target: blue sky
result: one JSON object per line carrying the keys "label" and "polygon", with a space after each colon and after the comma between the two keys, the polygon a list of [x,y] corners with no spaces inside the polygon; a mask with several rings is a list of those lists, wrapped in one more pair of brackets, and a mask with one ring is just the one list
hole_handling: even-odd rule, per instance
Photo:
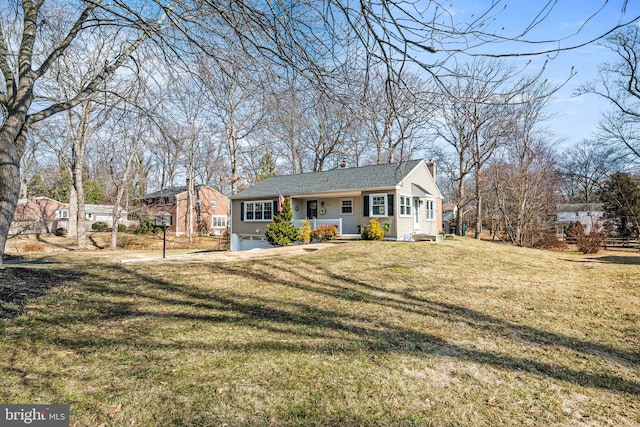
{"label": "blue sky", "polygon": [[[561,48],[583,43],[605,32],[614,26],[632,19],[640,14],[640,2],[636,0],[629,0],[626,9],[626,13],[622,14],[624,0],[559,0],[555,1],[539,0],[500,1],[496,11],[501,11],[493,22],[494,29],[508,35],[520,31],[527,26],[540,10],[544,9],[546,5],[554,5],[545,19],[528,34],[529,39],[544,40],[565,39],[559,43]],[[576,74],[554,97],[549,109],[553,117],[545,124],[564,141],[563,146],[569,146],[591,136],[596,129],[601,114],[611,107],[605,100],[594,95],[573,96],[576,89],[583,83],[597,77],[598,65],[606,61],[615,62],[615,56],[605,47],[594,44],[577,49],[561,52],[556,55],[543,55],[532,58],[515,58],[507,60],[522,64],[533,58],[529,68],[532,73],[540,69],[545,60],[549,59],[544,76],[554,82],[564,82],[570,74],[572,66]],[[485,0],[455,0],[450,10],[457,22],[468,19],[471,13],[486,9],[492,2]],[[492,52],[509,53],[550,49],[556,48],[559,44],[521,45],[510,45],[506,43],[491,47]],[[602,8],[593,19],[588,18]]]}

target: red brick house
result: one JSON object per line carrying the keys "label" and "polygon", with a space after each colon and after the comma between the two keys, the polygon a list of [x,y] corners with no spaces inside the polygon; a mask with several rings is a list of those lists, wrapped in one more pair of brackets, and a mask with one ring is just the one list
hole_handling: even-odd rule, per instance
{"label": "red brick house", "polygon": [[193,198],[192,215],[189,214],[189,199],[188,186],[170,187],[145,195],[141,200],[141,207],[142,215],[157,218],[164,215],[171,219],[166,231],[181,235],[188,234],[190,216],[192,219],[194,232],[207,235],[211,234],[216,235],[224,234],[227,230],[228,223],[229,199],[214,188],[207,186],[193,184]]}
{"label": "red brick house", "polygon": [[9,233],[11,235],[26,233],[48,233],[60,228],[66,228],[68,224],[69,212],[68,205],[47,197],[42,196],[36,197],[30,194],[28,198],[19,200],[15,211]]}
{"label": "red brick house", "polygon": [[[67,229],[69,225],[69,204],[60,202],[56,200],[43,196],[39,196],[29,195],[28,198],[19,200],[15,211],[10,229],[10,235],[34,233],[49,233],[54,232],[59,229]],[[85,204],[85,217],[87,230],[91,230],[91,225],[97,222],[102,222],[106,223],[108,227],[112,227],[114,223],[113,216],[113,205],[99,205]],[[127,214],[125,211],[121,211],[118,223],[128,225]]]}

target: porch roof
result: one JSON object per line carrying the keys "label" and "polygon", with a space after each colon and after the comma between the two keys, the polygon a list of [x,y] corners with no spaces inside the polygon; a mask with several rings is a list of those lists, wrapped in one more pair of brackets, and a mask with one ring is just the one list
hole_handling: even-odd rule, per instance
{"label": "porch roof", "polygon": [[233,199],[247,199],[265,197],[276,197],[280,194],[287,196],[297,196],[305,194],[335,193],[359,190],[371,190],[395,188],[422,160],[413,160],[406,162],[348,168],[341,168],[327,171],[290,175],[275,176],[254,185],[242,191],[231,197]]}
{"label": "porch roof", "polygon": [[412,196],[417,197],[424,198],[428,197],[432,197],[434,196],[418,184],[412,183]]}

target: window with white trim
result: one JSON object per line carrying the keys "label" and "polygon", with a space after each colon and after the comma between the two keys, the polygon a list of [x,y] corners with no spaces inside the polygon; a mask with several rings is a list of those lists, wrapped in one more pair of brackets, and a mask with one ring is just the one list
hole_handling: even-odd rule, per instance
{"label": "window with white trim", "polygon": [[212,218],[212,228],[226,228],[227,226],[227,216],[225,215],[213,215]]}
{"label": "window with white trim", "polygon": [[217,208],[217,200],[211,200],[210,203],[211,207],[215,208],[216,206]]}
{"label": "window with white trim", "polygon": [[340,202],[341,210],[341,214],[344,215],[353,215],[354,211],[353,210],[353,199],[342,199]]}
{"label": "window with white trim", "polygon": [[271,221],[273,216],[273,201],[262,201],[246,202],[244,212],[244,221]]}
{"label": "window with white trim", "polygon": [[425,204],[425,220],[427,221],[431,221],[435,220],[435,202],[434,200],[426,199]]}
{"label": "window with white trim", "polygon": [[370,217],[387,217],[387,194],[373,194],[369,196],[370,198]]}
{"label": "window with white trim", "polygon": [[62,210],[57,210],[55,213],[55,218],[58,219],[68,219],[69,217],[69,213],[68,209],[60,209]]}
{"label": "window with white trim", "polygon": [[411,197],[403,195],[400,195],[400,216],[411,216],[411,206],[412,202],[411,201]]}

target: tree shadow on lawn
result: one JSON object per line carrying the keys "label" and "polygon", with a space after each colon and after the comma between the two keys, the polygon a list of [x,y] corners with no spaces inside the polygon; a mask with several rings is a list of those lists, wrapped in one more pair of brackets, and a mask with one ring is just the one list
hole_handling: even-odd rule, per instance
{"label": "tree shadow on lawn", "polygon": [[576,263],[588,263],[592,262],[599,263],[615,264],[626,265],[640,265],[640,253],[637,255],[610,255],[602,256],[586,257],[579,259],[570,259],[564,258],[563,261],[571,262]]}
{"label": "tree shadow on lawn", "polygon": [[595,262],[612,264],[631,265],[640,265],[640,256],[628,256],[610,255],[605,256],[601,257],[588,258],[589,261]]}
{"label": "tree shadow on lawn", "polygon": [[72,275],[70,276],[68,270],[63,273],[51,269],[37,268],[31,268],[9,264],[5,264],[6,269],[0,269],[0,319],[12,319],[22,314],[28,301],[34,300],[46,294],[52,289],[65,283],[69,280],[76,278]]}
{"label": "tree shadow on lawn", "polygon": [[[316,304],[254,294],[244,294],[226,289],[223,296],[215,286],[208,292],[197,286],[184,285],[149,276],[119,265],[102,268],[98,274],[86,275],[78,279],[80,291],[67,302],[83,308],[80,313],[68,310],[56,317],[53,311],[46,321],[66,327],[81,324],[101,325],[100,321],[141,318],[211,322],[233,326],[258,328],[275,334],[292,336],[291,340],[255,338],[226,340],[222,338],[214,342],[177,340],[170,345],[174,350],[199,348],[208,350],[317,352],[364,351],[419,355],[429,354],[463,360],[518,372],[526,372],[579,385],[623,393],[640,394],[640,383],[615,374],[595,373],[540,360],[454,344],[432,334],[362,314],[348,314]],[[427,320],[431,318],[455,324],[462,322],[483,336],[491,335],[499,339],[519,340],[537,345],[560,346],[577,353],[576,360],[586,356],[599,356],[637,369],[640,354],[514,323],[458,305],[429,300],[403,291],[390,290],[312,266],[314,274],[301,274],[301,265],[296,265],[295,279],[287,280],[275,277],[268,272],[283,266],[275,261],[263,260],[259,262],[212,265],[210,278],[225,274],[304,291],[316,295],[410,312]],[[130,336],[115,337],[111,334],[76,333],[52,337],[52,344],[66,346],[76,351],[93,350],[97,347],[111,348],[118,345],[134,345],[150,350],[167,348],[166,340],[153,338],[152,330],[140,327]],[[145,300],[155,303],[144,308],[138,302]],[[320,271],[322,279],[312,279]],[[164,312],[153,307],[168,307]]]}

